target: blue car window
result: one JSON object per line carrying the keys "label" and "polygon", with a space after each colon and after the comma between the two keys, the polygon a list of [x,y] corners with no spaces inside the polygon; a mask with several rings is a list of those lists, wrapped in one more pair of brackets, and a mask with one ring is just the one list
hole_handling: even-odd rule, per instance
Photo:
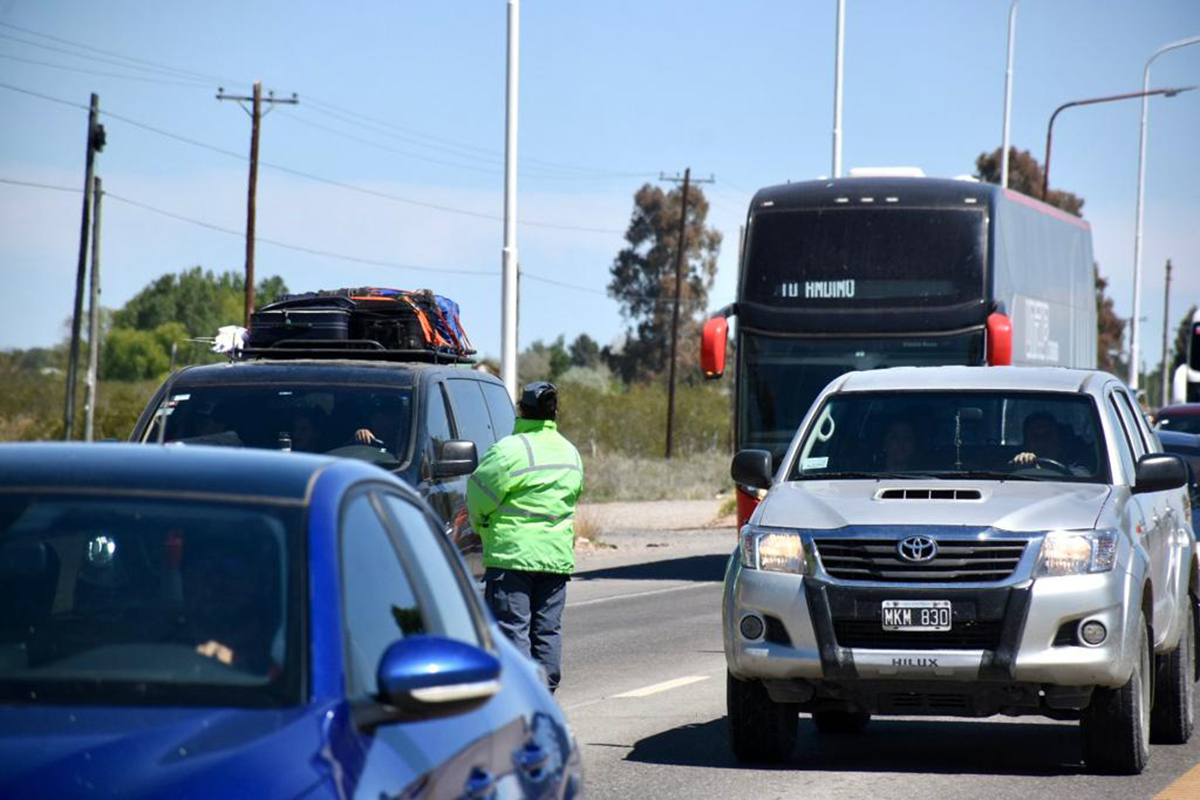
{"label": "blue car window", "polygon": [[450,561],[451,553],[442,540],[444,535],[433,527],[425,513],[412,503],[395,495],[385,494],[385,504],[394,521],[400,545],[408,562],[414,566],[414,576],[422,585],[427,602],[430,632],[476,645],[480,643],[478,611],[474,609],[466,593],[471,590],[460,570]]}
{"label": "blue car window", "polygon": [[405,637],[426,632],[425,618],[413,588],[387,532],[366,495],[360,495],[346,504],[341,517],[340,544],[341,576],[347,659],[347,692],[352,698],[376,694],[377,689],[375,675],[381,656],[389,645]]}

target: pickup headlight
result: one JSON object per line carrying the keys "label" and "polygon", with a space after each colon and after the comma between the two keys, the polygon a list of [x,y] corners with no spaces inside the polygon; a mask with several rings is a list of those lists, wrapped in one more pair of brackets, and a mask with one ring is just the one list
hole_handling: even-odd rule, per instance
{"label": "pickup headlight", "polygon": [[1110,529],[1092,531],[1052,531],[1045,536],[1034,577],[1046,577],[1108,572],[1112,570],[1115,564],[1118,546],[1118,531]]}
{"label": "pickup headlight", "polygon": [[775,528],[757,527],[748,525],[743,527],[740,536],[741,563],[745,568],[800,574],[806,574],[806,562],[803,544],[800,534],[794,530]]}

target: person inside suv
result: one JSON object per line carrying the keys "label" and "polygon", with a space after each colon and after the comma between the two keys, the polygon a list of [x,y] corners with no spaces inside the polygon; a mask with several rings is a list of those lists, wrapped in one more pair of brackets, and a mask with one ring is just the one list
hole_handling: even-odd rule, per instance
{"label": "person inside suv", "polygon": [[356,443],[364,445],[375,445],[394,453],[399,452],[404,436],[404,421],[407,417],[400,408],[380,398],[373,398],[366,415],[366,425],[355,430],[353,438]]}

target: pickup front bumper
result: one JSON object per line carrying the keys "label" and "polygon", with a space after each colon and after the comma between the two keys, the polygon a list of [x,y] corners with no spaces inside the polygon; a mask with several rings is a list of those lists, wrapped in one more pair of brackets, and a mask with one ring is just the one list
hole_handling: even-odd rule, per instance
{"label": "pickup front bumper", "polygon": [[[818,562],[806,576],[743,568],[735,551],[726,573],[723,612],[725,650],[729,669],[736,678],[765,680],[773,695],[799,702],[808,695],[845,695],[870,684],[908,686],[918,693],[924,685],[970,684],[1011,697],[1017,689],[1037,696],[1078,694],[1081,688],[1122,686],[1131,675],[1135,655],[1141,579],[1119,569],[1104,574],[1031,579],[1033,563],[1040,542],[1034,541],[1018,569],[1005,581],[978,584],[886,583],[838,580],[825,573]],[[953,612],[950,632],[885,632],[881,623],[883,600],[950,600]],[[1103,623],[1108,635],[1096,646],[1085,645],[1078,629],[1087,620]],[[742,624],[745,617],[757,617],[762,624]]]}

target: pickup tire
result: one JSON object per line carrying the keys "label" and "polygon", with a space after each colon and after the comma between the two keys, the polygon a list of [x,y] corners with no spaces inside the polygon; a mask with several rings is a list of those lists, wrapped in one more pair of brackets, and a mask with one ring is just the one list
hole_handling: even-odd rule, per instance
{"label": "pickup tire", "polygon": [[744,763],[779,763],[787,760],[795,748],[798,724],[798,707],[794,704],[773,702],[760,681],[742,681],[727,672],[727,711],[730,727],[731,748],[736,759]]}
{"label": "pickup tire", "polygon": [[828,710],[814,712],[812,715],[814,723],[819,732],[824,734],[841,735],[856,734],[862,732],[867,726],[872,716],[865,712]]}
{"label": "pickup tire", "polygon": [[1081,726],[1084,761],[1091,770],[1102,773],[1132,775],[1141,774],[1149,759],[1152,654],[1147,621],[1143,612],[1139,618],[1140,633],[1138,643],[1138,653],[1132,674],[1125,685],[1117,689],[1099,687],[1094,691],[1090,705],[1083,713]]}
{"label": "pickup tire", "polygon": [[1184,744],[1190,739],[1194,726],[1195,683],[1194,678],[1195,648],[1195,615],[1189,594],[1186,605],[1187,618],[1184,631],[1176,648],[1156,658],[1156,667],[1154,703],[1151,719],[1151,739],[1152,743],[1175,744]]}

